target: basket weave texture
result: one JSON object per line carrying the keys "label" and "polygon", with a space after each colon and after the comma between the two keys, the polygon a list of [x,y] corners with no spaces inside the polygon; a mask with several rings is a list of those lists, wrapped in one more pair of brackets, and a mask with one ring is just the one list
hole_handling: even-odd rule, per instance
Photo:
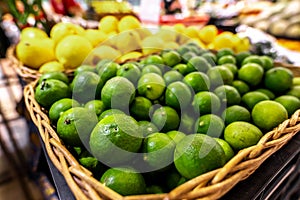
{"label": "basket weave texture", "polygon": [[92,173],[79,164],[77,161],[64,145],[52,126],[50,125],[50,121],[45,111],[36,101],[34,97],[34,90],[38,80],[35,80],[24,87],[24,94],[26,106],[30,114],[32,120],[38,128],[41,137],[44,143],[48,155],[56,167],[62,174],[75,197],[80,200],[89,199],[113,199],[111,200],[125,199],[138,200],[143,199],[147,200],[160,199],[218,199],[226,193],[240,181],[245,179],[255,171],[266,159],[283,146],[296,134],[300,131],[300,110],[298,110],[292,115],[290,119],[286,120],[273,130],[265,134],[256,145],[241,150],[228,162],[221,168],[209,172],[192,179],[172,190],[171,192],[162,194],[151,194],[128,196],[122,196],[110,189],[106,187],[93,177]]}

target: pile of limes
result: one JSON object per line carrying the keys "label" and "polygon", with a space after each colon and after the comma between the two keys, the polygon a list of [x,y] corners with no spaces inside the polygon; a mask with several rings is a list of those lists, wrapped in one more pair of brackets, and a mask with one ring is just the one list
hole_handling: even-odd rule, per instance
{"label": "pile of limes", "polygon": [[249,52],[234,53],[231,49],[224,48],[215,53],[201,48],[194,43],[188,43],[175,50],[164,50],[157,54],[148,56],[140,60],[120,64],[111,60],[103,59],[94,66],[82,65],[75,70],[72,80],[61,72],[46,73],[41,77],[35,90],[35,97],[38,103],[49,111],[49,118],[61,139],[83,166],[91,170],[96,178],[108,187],[123,195],[167,192],[188,180],[222,166],[240,150],[256,144],[264,134],[280,124],[300,108],[300,88],[299,79],[294,77],[289,68],[275,67],[272,58],[254,55]]}

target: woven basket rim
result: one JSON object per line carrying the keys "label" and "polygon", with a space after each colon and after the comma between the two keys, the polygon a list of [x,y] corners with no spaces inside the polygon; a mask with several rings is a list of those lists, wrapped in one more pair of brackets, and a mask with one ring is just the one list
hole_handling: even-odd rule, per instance
{"label": "woven basket rim", "polygon": [[271,131],[265,134],[256,145],[241,150],[228,162],[221,168],[208,172],[188,181],[174,189],[168,193],[160,194],[151,194],[127,196],[122,196],[110,189],[106,187],[93,177],[92,173],[79,164],[73,156],[67,149],[51,125],[48,117],[41,106],[35,101],[34,94],[34,89],[37,84],[37,79],[25,86],[24,91],[25,104],[33,122],[38,127],[39,133],[45,145],[47,153],[51,160],[64,177],[73,194],[78,199],[100,199],[104,198],[109,199],[150,199],[189,199],[202,198],[217,199],[224,195],[240,181],[245,179],[249,176],[269,157],[284,145],[296,134],[300,131],[300,109],[296,111],[293,115]]}

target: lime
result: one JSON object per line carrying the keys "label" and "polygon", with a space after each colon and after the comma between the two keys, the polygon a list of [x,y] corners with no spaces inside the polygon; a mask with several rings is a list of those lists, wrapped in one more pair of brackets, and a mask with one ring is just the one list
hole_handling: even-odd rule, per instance
{"label": "lime", "polygon": [[266,100],[269,100],[269,97],[265,94],[261,92],[255,91],[251,91],[247,93],[242,96],[242,103],[250,110],[254,109],[253,108],[258,102]]}
{"label": "lime", "polygon": [[150,109],[152,106],[152,102],[148,99],[144,97],[140,96],[138,96],[134,98],[130,106],[130,113],[135,119],[140,120],[146,120],[150,119],[149,114]]}
{"label": "lime", "polygon": [[177,110],[182,110],[185,108],[189,105],[190,105],[192,98],[192,93],[189,87],[184,83],[180,81],[176,81],[168,85],[166,89],[165,96],[165,101],[166,105],[171,107]]}
{"label": "lime", "polygon": [[[78,156],[78,160],[81,165],[89,170],[94,174],[95,178],[100,178],[103,173],[107,170],[107,167],[105,166],[101,163],[94,157],[92,156],[88,150],[82,149]],[[81,148],[80,146],[79,148]]]}
{"label": "lime", "polygon": [[187,52],[182,55],[182,60],[186,63],[191,59],[194,57],[198,57],[196,56],[198,55],[193,52]]}
{"label": "lime", "polygon": [[217,56],[217,60],[221,58],[222,56],[229,55],[234,56],[235,55],[232,49],[228,48],[223,48],[219,50],[218,49],[216,56]]}
{"label": "lime", "polygon": [[293,85],[295,86],[296,85],[300,85],[300,77],[294,77],[293,80]]}
{"label": "lime", "polygon": [[233,82],[234,76],[232,72],[227,68],[223,66],[217,66],[212,68],[207,71],[207,74],[210,80],[212,88],[213,87],[219,86],[224,84],[229,85]]}
{"label": "lime", "polygon": [[100,77],[95,73],[89,71],[85,71],[75,76],[71,84],[72,94],[73,98],[82,103],[85,103],[91,100],[97,99],[100,98],[100,93],[103,85],[101,81],[100,82]]}
{"label": "lime", "polygon": [[263,88],[259,88],[254,91],[256,91],[261,92],[268,96],[270,100],[276,99],[274,98],[276,97],[275,94],[273,92],[267,89]]}
{"label": "lime", "polygon": [[246,64],[245,64],[239,69],[238,74],[238,79],[243,81],[250,85],[251,86],[257,86],[262,80],[264,73],[264,72],[263,68],[259,65],[255,63],[248,63]]}
{"label": "lime", "polygon": [[174,130],[172,131],[170,131],[166,133],[176,144],[182,139],[186,136],[186,134],[180,131]]}
{"label": "lime", "polygon": [[149,64],[145,65],[142,69],[141,74],[143,75],[147,73],[155,73],[161,76],[162,76],[162,72],[160,68],[157,66],[153,64]]}
{"label": "lime", "polygon": [[66,144],[74,146],[81,146],[82,144],[88,149],[89,145],[88,144],[90,134],[97,123],[98,121],[97,116],[93,113],[88,110],[88,109],[80,107],[73,107],[75,108],[71,108],[64,112],[62,114],[59,118],[57,124],[57,132],[60,137]]}
{"label": "lime", "polygon": [[173,82],[177,81],[181,81],[183,79],[183,75],[179,72],[175,70],[173,70],[166,72],[163,76],[164,82],[165,80],[166,85],[168,85]]}
{"label": "lime", "polygon": [[96,65],[96,70],[95,68],[96,72],[98,72],[100,68],[104,65],[108,63],[110,63],[114,62],[110,59],[102,59],[98,61]]}
{"label": "lime", "polygon": [[61,99],[52,104],[52,105],[49,110],[49,119],[50,119],[52,124],[56,124],[58,120],[62,113],[69,109],[73,107],[79,107],[80,105],[76,100],[68,98],[64,98],[62,99]]}
{"label": "lime", "polygon": [[167,174],[166,175],[166,185],[168,189],[168,190],[172,190],[173,189],[181,184],[187,180],[182,176],[181,175],[176,169],[175,167],[172,167],[170,171],[169,170]]}
{"label": "lime", "polygon": [[239,80],[235,80],[232,82],[232,86],[236,88],[240,94],[240,95],[244,95],[246,93],[250,91],[250,89],[248,85],[243,81]]}
{"label": "lime", "polygon": [[69,84],[69,80],[67,76],[67,75],[62,72],[47,72],[49,73],[45,73],[42,75],[41,76],[38,81],[39,85],[43,80],[51,79],[54,79],[59,80],[67,84]]}
{"label": "lime", "polygon": [[204,134],[208,135],[212,137],[220,137],[222,134],[225,127],[223,119],[222,120],[219,116],[212,114],[208,114],[200,116],[195,124],[195,132]]}
{"label": "lime", "polygon": [[110,115],[104,118],[96,125],[91,134],[89,142],[91,151],[93,155],[101,162],[109,166],[126,162],[132,159],[135,155],[134,153],[138,152],[142,144],[143,136],[137,121],[133,118],[127,115],[123,114],[113,114],[115,115]]}
{"label": "lime", "polygon": [[174,150],[176,145],[174,141],[167,134],[158,132],[149,135],[144,139],[143,143],[142,148],[144,154],[143,156],[143,160],[152,168],[152,172],[154,170],[162,169],[170,165],[173,161],[174,154]]}
{"label": "lime", "polygon": [[217,168],[222,167],[225,163],[225,154],[221,146],[211,137],[207,135],[201,134],[191,134],[182,139],[176,146],[174,154],[174,163],[176,168],[181,175],[188,179],[191,179],[195,177]]}
{"label": "lime", "polygon": [[194,125],[196,120],[199,116],[199,113],[195,113],[194,110],[194,109],[190,104],[190,106],[184,109],[184,111],[181,111],[181,113],[180,126],[178,130],[179,130],[187,134],[195,133],[194,130]]}
{"label": "lime", "polygon": [[186,53],[190,52],[190,48],[186,45],[181,45],[177,50],[177,51],[181,56],[185,54]]}
{"label": "lime", "polygon": [[98,117],[105,109],[104,103],[100,100],[92,100],[88,102],[87,102],[84,107],[88,109],[89,110],[91,111],[89,112],[94,112]]}
{"label": "lime", "polygon": [[220,138],[214,138],[222,148],[225,153],[225,158],[226,162],[230,160],[235,154],[231,146],[224,140]]}
{"label": "lime", "polygon": [[238,67],[241,67],[242,63],[244,59],[251,55],[252,54],[248,51],[245,51],[241,52],[237,54],[236,53],[235,59],[236,57],[236,62],[238,63],[236,63]]}
{"label": "lime", "polygon": [[128,195],[133,195],[144,194],[146,191],[146,184],[144,179],[142,175],[135,170],[130,168],[122,168],[118,167],[120,168],[111,168],[106,171],[105,172],[102,176],[100,180],[101,183],[118,193],[125,196]]}
{"label": "lime", "polygon": [[96,73],[94,72],[96,72],[96,68],[94,66],[90,65],[82,65],[78,67],[77,67],[74,72],[74,76],[75,76],[84,71],[88,71]]}
{"label": "lime", "polygon": [[196,111],[200,111],[201,115],[213,113],[217,113],[219,110],[221,106],[221,104],[220,100],[217,95],[211,92],[205,91],[201,91],[203,92],[198,92],[194,97],[194,99],[192,103],[193,106]]}
{"label": "lime", "polygon": [[[116,76],[117,72],[120,67],[120,65],[114,62],[107,62],[101,65],[98,63],[97,65],[98,70],[98,74],[103,82],[105,82],[111,78],[115,76]],[[99,66],[98,68],[98,64],[99,64]]]}
{"label": "lime", "polygon": [[162,58],[165,64],[169,66],[170,67],[175,66],[175,65],[180,63],[181,62],[181,58],[180,54],[176,51],[174,50],[170,50],[172,51],[169,51],[165,53],[162,54]]}
{"label": "lime", "polygon": [[165,193],[164,190],[165,189],[161,186],[157,185],[149,185],[151,186],[147,186],[146,189],[146,193],[149,194],[160,194]]}
{"label": "lime", "polygon": [[261,66],[262,67],[263,67],[263,63],[264,64],[261,58],[259,57],[261,56],[255,55],[251,55],[245,58],[244,59],[242,63],[242,66],[248,63],[255,63]]}
{"label": "lime", "polygon": [[119,109],[124,111],[128,111],[130,103],[132,102],[135,96],[135,88],[133,84],[127,79],[123,77],[113,77],[106,82],[102,89],[101,94],[101,99],[106,107],[108,108]]}
{"label": "lime", "polygon": [[99,121],[108,116],[116,114],[125,114],[124,112],[118,109],[108,109],[104,111],[99,115],[98,120]]}
{"label": "lime", "polygon": [[263,134],[259,128],[254,125],[247,122],[238,121],[230,124],[226,127],[224,131],[224,135],[225,141],[229,143],[231,147],[232,147],[236,150],[238,150],[246,148],[251,146],[257,144],[257,143],[263,135]]}
{"label": "lime", "polygon": [[239,104],[241,101],[241,97],[237,89],[232,86],[228,85],[220,85],[222,86],[218,86],[214,91],[214,93],[218,96],[221,101],[221,103],[223,103],[228,106]]}
{"label": "lime", "polygon": [[283,93],[287,91],[292,87],[293,83],[293,75],[292,71],[286,68],[282,67],[276,67],[269,70],[265,73],[264,83],[266,88],[271,90],[272,92],[277,93]]}
{"label": "lime", "polygon": [[291,89],[286,92],[287,95],[291,95],[296,97],[299,98],[300,98],[300,86],[296,85],[297,86],[292,86]]}
{"label": "lime", "polygon": [[296,97],[291,95],[283,95],[278,97],[274,100],[277,102],[278,102],[285,107],[288,113],[289,118],[292,114],[294,114],[295,111],[300,108],[300,102],[299,98]]}
{"label": "lime", "polygon": [[211,52],[208,52],[204,53],[200,56],[206,59],[208,63],[210,63],[211,66],[215,66],[217,62],[217,58],[216,55]]}
{"label": "lime", "polygon": [[241,121],[250,122],[251,118],[251,114],[250,113],[246,108],[239,105],[235,105],[228,107],[223,111],[222,116],[223,121],[224,119],[225,125],[227,125],[233,122],[237,121]]}
{"label": "lime", "polygon": [[140,127],[141,131],[142,132],[144,137],[146,137],[151,134],[159,131],[157,127],[151,122],[147,121],[139,121],[138,123]]}
{"label": "lime", "polygon": [[141,72],[138,66],[132,63],[126,63],[122,65],[118,68],[117,72],[117,76],[125,77],[126,78],[132,82],[134,85],[137,82],[141,74]]}
{"label": "lime", "polygon": [[229,63],[232,64],[236,64],[236,60],[234,56],[230,55],[225,55],[221,57],[220,57],[217,62],[218,65],[221,65]]}
{"label": "lime", "polygon": [[149,73],[142,75],[138,81],[138,91],[139,95],[143,96],[151,100],[155,100],[162,96],[163,93],[165,89],[165,85],[166,85],[164,80],[160,75],[153,73]]}
{"label": "lime", "polygon": [[150,55],[146,57],[144,61],[144,64],[164,64],[164,62],[161,56],[157,55]]}
{"label": "lime", "polygon": [[201,72],[191,72],[184,77],[183,82],[190,86],[194,91],[194,93],[197,93],[201,91],[208,91],[210,88],[210,81],[208,77],[205,73]]}
{"label": "lime", "polygon": [[206,73],[212,66],[210,64],[206,59],[200,56],[196,56],[188,60],[187,65],[187,66],[189,70],[187,71],[191,72],[194,71],[198,71]]}
{"label": "lime", "polygon": [[254,124],[260,128],[265,131],[269,131],[276,127],[285,120],[288,119],[288,113],[284,106],[277,102],[269,100],[265,100],[260,102],[255,105],[253,109],[251,114]]}
{"label": "lime", "polygon": [[167,132],[173,130],[177,130],[178,126],[179,128],[180,119],[178,114],[175,109],[172,108],[168,106],[164,106],[160,107],[155,110],[154,111],[152,117],[152,123],[154,123],[158,129],[162,131],[163,132]]}
{"label": "lime", "polygon": [[184,76],[185,75],[193,71],[194,70],[190,70],[187,65],[188,64],[185,64],[181,63],[176,65],[172,68],[177,71]]}
{"label": "lime", "polygon": [[264,69],[266,71],[274,67],[274,62],[273,58],[272,58],[268,56],[264,55],[265,56],[260,56],[260,60],[261,59],[263,64],[262,66]]}
{"label": "lime", "polygon": [[59,80],[53,79],[49,79],[47,80],[43,80],[40,84],[39,83],[35,89],[35,98],[38,103],[42,106],[48,109],[50,108],[53,103],[61,99],[70,97],[71,93],[69,88],[67,84]]}
{"label": "lime", "polygon": [[238,72],[238,69],[236,65],[231,63],[226,63],[221,66],[223,66],[227,68],[232,72],[234,76],[236,76]]}

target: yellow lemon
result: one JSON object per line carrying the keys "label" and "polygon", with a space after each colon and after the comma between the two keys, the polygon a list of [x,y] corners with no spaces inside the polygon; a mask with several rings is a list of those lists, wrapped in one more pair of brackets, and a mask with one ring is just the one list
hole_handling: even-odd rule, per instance
{"label": "yellow lemon", "polygon": [[73,69],[77,67],[82,64],[82,63],[86,58],[93,48],[92,44],[87,39],[82,36],[76,35],[69,35],[71,36],[67,36],[60,41],[57,45],[55,50],[55,54],[59,62],[63,64],[66,69]]}
{"label": "yellow lemon", "polygon": [[137,29],[137,28],[141,28],[141,25],[139,20],[135,17],[131,15],[127,15],[127,16],[122,17],[119,22],[118,25],[118,31],[121,32],[128,30]]}
{"label": "yellow lemon", "polygon": [[45,63],[39,68],[39,72],[42,74],[50,72],[64,71],[64,66],[60,63],[56,61],[52,61]]}
{"label": "yellow lemon", "polygon": [[124,63],[126,61],[131,60],[135,60],[139,58],[143,55],[141,52],[133,51],[128,53],[127,53],[121,56],[118,60],[119,62]]}
{"label": "yellow lemon", "polygon": [[106,45],[103,45],[96,47],[91,53],[87,59],[87,62],[92,62],[96,60],[98,60],[98,61],[106,59],[111,60],[116,60],[122,55],[121,52],[110,46]]}
{"label": "yellow lemon", "polygon": [[225,48],[231,48],[231,50],[234,46],[234,42],[231,34],[225,33],[224,34],[220,34],[215,37],[212,43],[213,43],[214,49],[219,50]]}
{"label": "yellow lemon", "polygon": [[106,33],[102,31],[93,29],[87,29],[85,32],[85,38],[86,38],[92,43],[93,47],[97,46],[98,45],[107,39],[108,37]]}
{"label": "yellow lemon", "polygon": [[21,40],[31,39],[42,38],[48,38],[48,36],[45,31],[42,30],[38,28],[34,27],[27,27],[23,29],[22,30],[20,36]]}
{"label": "yellow lemon", "polygon": [[40,39],[42,38],[34,38],[36,39],[31,39],[23,40],[18,43],[16,47],[16,54],[18,59],[25,65],[32,68],[37,69],[43,64],[47,62],[55,60],[54,47],[54,43],[52,39],[46,38]]}
{"label": "yellow lemon", "polygon": [[212,42],[217,35],[218,34],[218,30],[216,26],[214,25],[209,25],[205,26],[199,30],[199,37],[203,42],[207,44]]}
{"label": "yellow lemon", "polygon": [[116,32],[118,31],[118,23],[119,21],[115,16],[109,15],[104,17],[99,21],[98,28],[98,29],[104,31],[105,33]]}
{"label": "yellow lemon", "polygon": [[132,51],[140,50],[141,48],[141,40],[138,33],[133,30],[128,30],[130,31],[125,31],[116,36],[115,41],[115,45],[118,50],[124,53],[126,53]]}
{"label": "yellow lemon", "polygon": [[183,33],[185,29],[186,28],[184,24],[180,23],[178,23],[174,25],[173,28],[174,30],[180,33]]}
{"label": "yellow lemon", "polygon": [[196,26],[191,26],[187,27],[184,31],[184,33],[187,37],[194,38],[198,38],[198,36],[199,28]]}
{"label": "yellow lemon", "polygon": [[65,37],[69,35],[82,35],[82,37],[85,33],[85,30],[80,26],[75,24],[63,22],[61,22],[56,24],[52,27],[52,28],[50,32],[50,37],[55,41],[55,45],[56,44]]}
{"label": "yellow lemon", "polygon": [[142,41],[142,51],[144,55],[152,54],[153,53],[160,52],[163,48],[165,42],[160,38],[153,36],[149,36],[151,37],[148,37],[143,40]]}
{"label": "yellow lemon", "polygon": [[149,29],[145,28],[137,28],[139,29],[135,29],[135,30],[139,35],[141,39],[143,39],[147,37],[152,35],[152,33]]}
{"label": "yellow lemon", "polygon": [[163,28],[161,29],[155,34],[153,35],[160,38],[164,41],[167,42],[175,42],[177,38],[177,32],[173,31],[175,30]]}

